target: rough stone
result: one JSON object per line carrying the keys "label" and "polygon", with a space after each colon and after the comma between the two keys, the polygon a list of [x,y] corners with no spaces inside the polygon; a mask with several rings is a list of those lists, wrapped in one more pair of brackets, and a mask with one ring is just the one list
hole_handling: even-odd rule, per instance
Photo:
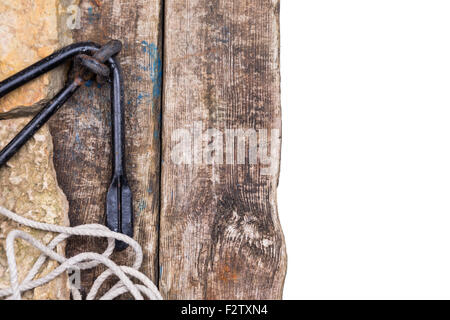
{"label": "rough stone", "polygon": [[[53,163],[53,147],[52,140],[47,126],[44,126],[4,167],[0,168],[0,205],[8,209],[31,219],[48,223],[68,226],[68,204],[65,196],[58,186]],[[13,223],[0,216],[0,288],[9,287],[9,277],[5,252],[5,240],[8,233],[14,229],[24,230],[45,243],[49,243],[54,235],[50,233],[35,230]],[[65,275],[57,278],[47,285],[26,293],[22,298],[29,299],[69,299],[69,289],[67,276]],[[16,255],[19,272],[19,280],[23,278],[39,256],[39,252],[22,240],[17,240],[16,245]],[[4,147],[30,119],[25,117],[16,119],[0,121],[0,149]],[[49,273],[58,264],[49,261],[43,268],[40,275]],[[57,249],[60,254],[64,254],[66,244],[60,244]]]}
{"label": "rough stone", "polygon": [[[1,0],[0,5],[0,60],[0,81],[5,79],[50,54],[56,50],[70,43],[70,35],[67,23],[67,15],[66,10],[72,1],[66,0]],[[0,119],[29,115],[35,112],[63,86],[66,75],[66,67],[61,67],[38,78],[0,99]]]}

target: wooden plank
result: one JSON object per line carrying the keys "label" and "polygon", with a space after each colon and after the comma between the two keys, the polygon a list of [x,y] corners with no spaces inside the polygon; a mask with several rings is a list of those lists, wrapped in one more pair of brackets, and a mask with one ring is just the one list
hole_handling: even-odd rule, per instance
{"label": "wooden plank", "polygon": [[[172,0],[165,3],[163,130],[160,250],[160,289],[164,297],[171,299],[281,299],[286,269],[286,257],[284,240],[277,214],[276,194],[279,172],[281,115],[279,61],[279,0]],[[249,135],[251,142],[244,151],[249,153],[244,164],[238,147],[234,147],[227,138],[227,129],[241,129]],[[271,138],[271,165],[262,157],[256,159],[251,155],[255,148],[252,132],[259,137],[259,151],[264,149],[264,129]],[[203,145],[197,138],[199,131],[203,131]],[[216,129],[205,136],[205,129]]]}
{"label": "wooden plank", "polygon": [[[153,281],[157,281],[157,258],[159,199],[160,125],[161,77],[162,73],[161,58],[161,0],[137,0],[91,1],[85,0],[80,3],[80,29],[74,31],[74,41],[93,41],[104,44],[110,39],[119,39],[125,44],[119,56],[123,71],[125,85],[126,151],[127,174],[134,197],[135,223],[135,239],[142,245],[145,256],[142,271],[150,277]],[[70,219],[73,226],[86,223],[104,223],[105,203],[106,192],[111,179],[110,126],[110,118],[109,85],[104,85],[101,89],[94,83],[87,83],[58,113],[51,121],[51,130],[55,144],[55,166],[61,186],[68,198],[70,206]],[[98,251],[105,247],[104,243],[91,239],[87,240],[83,238],[69,241],[67,251],[68,257],[86,250]],[[121,264],[130,264],[131,255],[128,248],[125,252],[115,255],[115,260]],[[82,283],[84,288],[89,288],[97,273],[83,274]]]}

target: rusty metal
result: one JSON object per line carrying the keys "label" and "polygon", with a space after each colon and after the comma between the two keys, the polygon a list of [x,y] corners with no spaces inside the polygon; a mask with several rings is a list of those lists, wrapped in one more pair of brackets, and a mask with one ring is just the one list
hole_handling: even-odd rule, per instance
{"label": "rusty metal", "polygon": [[78,54],[75,59],[75,65],[82,68],[78,70],[78,75],[85,81],[89,80],[94,73],[97,77],[96,80],[101,83],[104,83],[104,78],[108,77],[109,73],[109,67],[104,64],[110,57],[114,56],[121,51],[122,47],[122,43],[117,40],[112,40],[103,46],[92,56],[85,54]]}
{"label": "rusty metal", "polygon": [[109,75],[109,69],[105,64],[101,63],[95,58],[91,56],[84,54],[79,54],[81,55],[77,55],[75,63],[76,64],[85,68],[93,73],[94,73],[103,77],[108,77]]}
{"label": "rusty metal", "polygon": [[[60,50],[5,80],[0,83],[0,98],[17,88],[62,64],[70,60],[74,60],[74,77],[19,133],[0,153],[0,167],[4,165],[61,107],[76,91],[84,82],[90,79],[93,75],[97,75],[97,80],[102,81],[106,78],[111,82],[111,99],[112,127],[113,175],[111,184],[107,194],[106,205],[106,224],[111,230],[123,233],[131,237],[133,236],[133,213],[131,189],[128,185],[124,168],[124,146],[123,91],[121,71],[119,64],[114,57],[122,48],[121,41],[113,40],[102,47],[90,42],[86,42],[70,45]],[[116,242],[116,250],[122,250],[128,246],[121,242]]]}

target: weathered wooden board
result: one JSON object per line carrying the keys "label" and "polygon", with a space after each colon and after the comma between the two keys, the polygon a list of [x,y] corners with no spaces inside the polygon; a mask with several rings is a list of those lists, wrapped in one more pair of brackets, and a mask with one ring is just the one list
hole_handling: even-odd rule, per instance
{"label": "weathered wooden board", "polygon": [[[279,0],[172,0],[165,3],[162,174],[160,229],[160,289],[164,297],[170,299],[281,299],[286,267],[286,257],[284,240],[277,214],[276,193],[279,172],[281,115],[280,99],[279,50]],[[232,146],[231,139],[227,139],[227,129],[243,129],[236,134],[241,138],[248,134],[250,142],[244,151],[248,154],[244,162],[240,148]],[[265,135],[270,137],[271,158],[264,157]],[[198,140],[199,132],[203,132],[203,143]],[[259,144],[255,146],[255,131]],[[255,148],[261,153],[255,158]]]}
{"label": "weathered wooden board", "polygon": [[[134,195],[135,225],[135,238],[142,246],[145,253],[143,270],[152,280],[157,281],[159,193],[161,79],[162,70],[161,53],[162,36],[161,31],[161,0],[131,0],[97,1],[85,0],[80,3],[79,12],[81,19],[73,35],[74,41],[94,41],[102,44],[111,39],[119,39],[125,44],[119,57],[123,70],[125,84],[126,150],[126,159],[128,178]],[[55,165],[60,184],[68,198],[70,206],[70,219],[73,226],[85,223],[103,223],[105,216],[105,196],[111,179],[110,126],[110,114],[109,85],[98,88],[97,84],[88,82],[58,113],[51,121],[51,130],[55,144]],[[71,256],[85,250],[98,251],[105,247],[105,243],[98,242],[94,239],[77,239],[68,242],[67,255]],[[123,253],[118,254],[116,260],[122,264],[129,264],[131,258],[128,249]],[[90,273],[81,278],[83,287],[88,288],[92,285],[93,278],[98,274]],[[74,14],[76,20],[77,12],[75,7]]]}

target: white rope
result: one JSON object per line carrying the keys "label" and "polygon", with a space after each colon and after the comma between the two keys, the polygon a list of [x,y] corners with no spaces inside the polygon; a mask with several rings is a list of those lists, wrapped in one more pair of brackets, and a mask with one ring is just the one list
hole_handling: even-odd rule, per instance
{"label": "white rope", "polygon": [[[59,233],[47,246],[30,235],[20,230],[13,230],[6,237],[6,253],[10,278],[10,288],[0,289],[0,298],[20,300],[23,292],[45,285],[68,270],[86,270],[91,269],[101,264],[108,268],[95,281],[86,297],[87,301],[95,299],[99,290],[104,282],[113,275],[120,280],[99,299],[104,300],[111,300],[125,293],[129,293],[137,300],[143,300],[144,296],[152,300],[163,300],[157,288],[149,278],[139,271],[143,258],[142,248],[136,241],[125,235],[110,231],[107,227],[97,224],[91,224],[74,227],[67,227],[37,222],[23,217],[0,206],[0,214],[22,225],[49,232]],[[107,238],[108,242],[107,249],[101,254],[93,252],[81,253],[71,258],[67,258],[59,254],[54,250],[59,243],[65,240],[71,236],[86,236]],[[39,250],[41,254],[22,282],[19,282],[17,265],[15,255],[14,243],[18,239],[22,239]],[[135,259],[131,267],[127,266],[119,266],[109,258],[115,249],[115,240],[119,240],[128,244],[134,250]],[[57,261],[60,265],[48,274],[40,278],[35,278],[48,258]],[[71,284],[70,288],[73,299],[78,300],[82,299],[79,289]],[[134,283],[131,278],[137,279],[141,283]]]}

